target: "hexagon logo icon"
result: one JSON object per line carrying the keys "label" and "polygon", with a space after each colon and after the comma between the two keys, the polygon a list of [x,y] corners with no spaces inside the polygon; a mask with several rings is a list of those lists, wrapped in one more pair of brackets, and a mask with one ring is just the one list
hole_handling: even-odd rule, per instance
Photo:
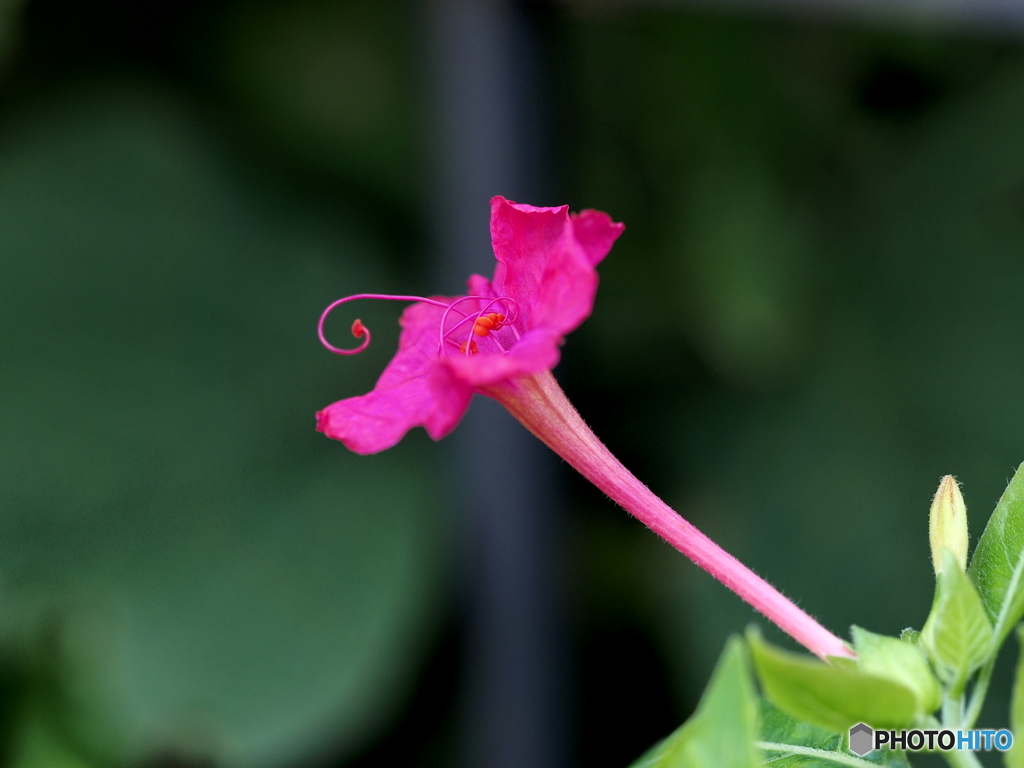
{"label": "hexagon logo icon", "polygon": [[873,749],[873,729],[864,723],[859,723],[849,729],[849,745],[850,751],[862,757]]}

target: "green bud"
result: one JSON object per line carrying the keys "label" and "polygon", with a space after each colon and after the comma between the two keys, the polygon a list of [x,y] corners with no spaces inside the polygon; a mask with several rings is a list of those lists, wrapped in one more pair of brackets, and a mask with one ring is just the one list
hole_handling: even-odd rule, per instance
{"label": "green bud", "polygon": [[962,571],[966,569],[969,541],[967,517],[964,500],[956,480],[948,474],[941,480],[931,506],[929,520],[929,532],[934,572],[938,575],[942,568],[942,559],[941,552],[944,547],[951,552]]}

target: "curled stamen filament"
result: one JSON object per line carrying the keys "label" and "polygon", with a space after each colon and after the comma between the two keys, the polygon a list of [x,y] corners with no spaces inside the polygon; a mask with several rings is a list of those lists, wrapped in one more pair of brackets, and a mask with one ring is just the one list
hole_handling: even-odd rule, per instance
{"label": "curled stamen filament", "polygon": [[451,309],[451,305],[437,300],[416,296],[377,294],[357,294],[338,299],[325,308],[320,317],[317,329],[319,339],[324,347],[337,354],[348,355],[358,354],[366,349],[371,341],[371,335],[369,329],[358,319],[353,323],[352,332],[356,338],[364,338],[363,342],[357,347],[350,349],[343,349],[334,346],[327,341],[324,332],[324,324],[328,316],[336,307],[348,302],[361,299],[374,299],[419,302],[445,308],[446,312]]}
{"label": "curled stamen filament", "polygon": [[[439,330],[438,354],[444,354],[446,341],[458,347],[461,354],[470,355],[480,351],[472,336],[487,337],[494,331],[512,325],[518,317],[518,306],[512,298],[504,297],[461,296],[449,302],[417,296],[406,295],[372,294],[367,293],[344,297],[333,302],[325,308],[320,317],[317,329],[319,339],[323,346],[336,354],[353,355],[364,351],[372,341],[369,329],[357,318],[351,328],[354,337],[363,340],[357,347],[349,349],[339,348],[327,341],[324,331],[324,325],[328,316],[336,307],[354,300],[367,299],[391,300],[423,303],[444,309]],[[467,313],[457,306],[468,300],[483,302],[483,306],[476,312]],[[469,330],[465,341],[457,343],[450,337],[459,329],[469,324]],[[445,328],[452,311],[460,317],[450,328]],[[501,351],[506,351],[493,335],[492,339]],[[493,312],[496,308],[504,311]]]}

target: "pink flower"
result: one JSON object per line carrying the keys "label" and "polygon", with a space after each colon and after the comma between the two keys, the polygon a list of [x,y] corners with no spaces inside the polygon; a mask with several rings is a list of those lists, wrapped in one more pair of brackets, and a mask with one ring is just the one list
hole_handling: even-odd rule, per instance
{"label": "pink flower", "polygon": [[356,354],[370,344],[370,332],[356,319],[351,331],[364,341],[353,350],[336,349],[325,340],[322,327],[327,314],[341,303],[371,298],[413,301],[400,318],[402,329],[398,351],[370,393],[336,402],[317,414],[317,428],[359,454],[374,453],[393,446],[414,426],[423,426],[434,439],[441,439],[457,425],[475,392],[496,398],[528,429],[620,505],[820,657],[853,655],[845,644],[667,506],[624,467],[596,437],[569,402],[549,371],[558,363],[561,343],[592,311],[598,280],[596,269],[624,228],[602,212],[587,210],[571,216],[567,207],[545,208],[517,204],[498,196],[491,200],[491,233],[497,264],[493,282],[475,274],[469,280],[469,295],[451,298],[361,294],[340,299],[324,310],[318,329],[323,345],[340,354]]}
{"label": "pink flower", "polygon": [[[413,426],[423,426],[435,440],[451,432],[466,411],[475,392],[555,367],[564,335],[576,328],[591,312],[599,279],[595,269],[625,227],[593,209],[570,216],[568,206],[545,208],[517,204],[496,196],[491,202],[491,232],[497,263],[493,282],[475,274],[468,280],[469,295],[455,298],[395,297],[418,300],[402,314],[399,350],[369,394],[340,401],[318,413],[318,429],[358,453],[371,454],[394,446]],[[340,303],[357,298],[390,298],[361,294],[332,304],[324,315]]]}

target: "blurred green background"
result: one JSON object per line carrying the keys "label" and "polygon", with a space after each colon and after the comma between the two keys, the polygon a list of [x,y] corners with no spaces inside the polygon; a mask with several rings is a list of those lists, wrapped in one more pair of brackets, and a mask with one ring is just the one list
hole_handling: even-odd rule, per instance
{"label": "blurred green background", "polygon": [[[0,764],[21,768],[129,766],[444,766],[461,764],[468,612],[458,585],[458,531],[445,478],[460,469],[419,430],[387,454],[359,458],[313,431],[313,413],[332,401],[368,390],[397,343],[397,306],[359,308],[376,341],[362,358],[340,360],[322,350],[313,333],[319,311],[335,297],[363,291],[455,292],[436,283],[430,93],[424,86],[426,5],[396,1],[4,1],[0,10]],[[945,24],[716,12],[713,6],[601,7],[540,3],[517,7],[540,51],[551,198],[523,202],[604,209],[628,228],[605,263],[595,314],[568,340],[557,376],[588,422],[632,470],[672,505],[840,635],[852,624],[891,634],[923,624],[932,592],[925,517],[939,477],[950,472],[962,481],[975,539],[1024,450],[1024,50],[1014,35]],[[758,618],[730,594],[563,467],[556,467],[566,531],[557,554],[566,682],[565,765],[622,767],[691,712],[726,638]],[[982,725],[1005,725],[1009,672],[998,676]],[[484,225],[487,197],[470,214]]]}

